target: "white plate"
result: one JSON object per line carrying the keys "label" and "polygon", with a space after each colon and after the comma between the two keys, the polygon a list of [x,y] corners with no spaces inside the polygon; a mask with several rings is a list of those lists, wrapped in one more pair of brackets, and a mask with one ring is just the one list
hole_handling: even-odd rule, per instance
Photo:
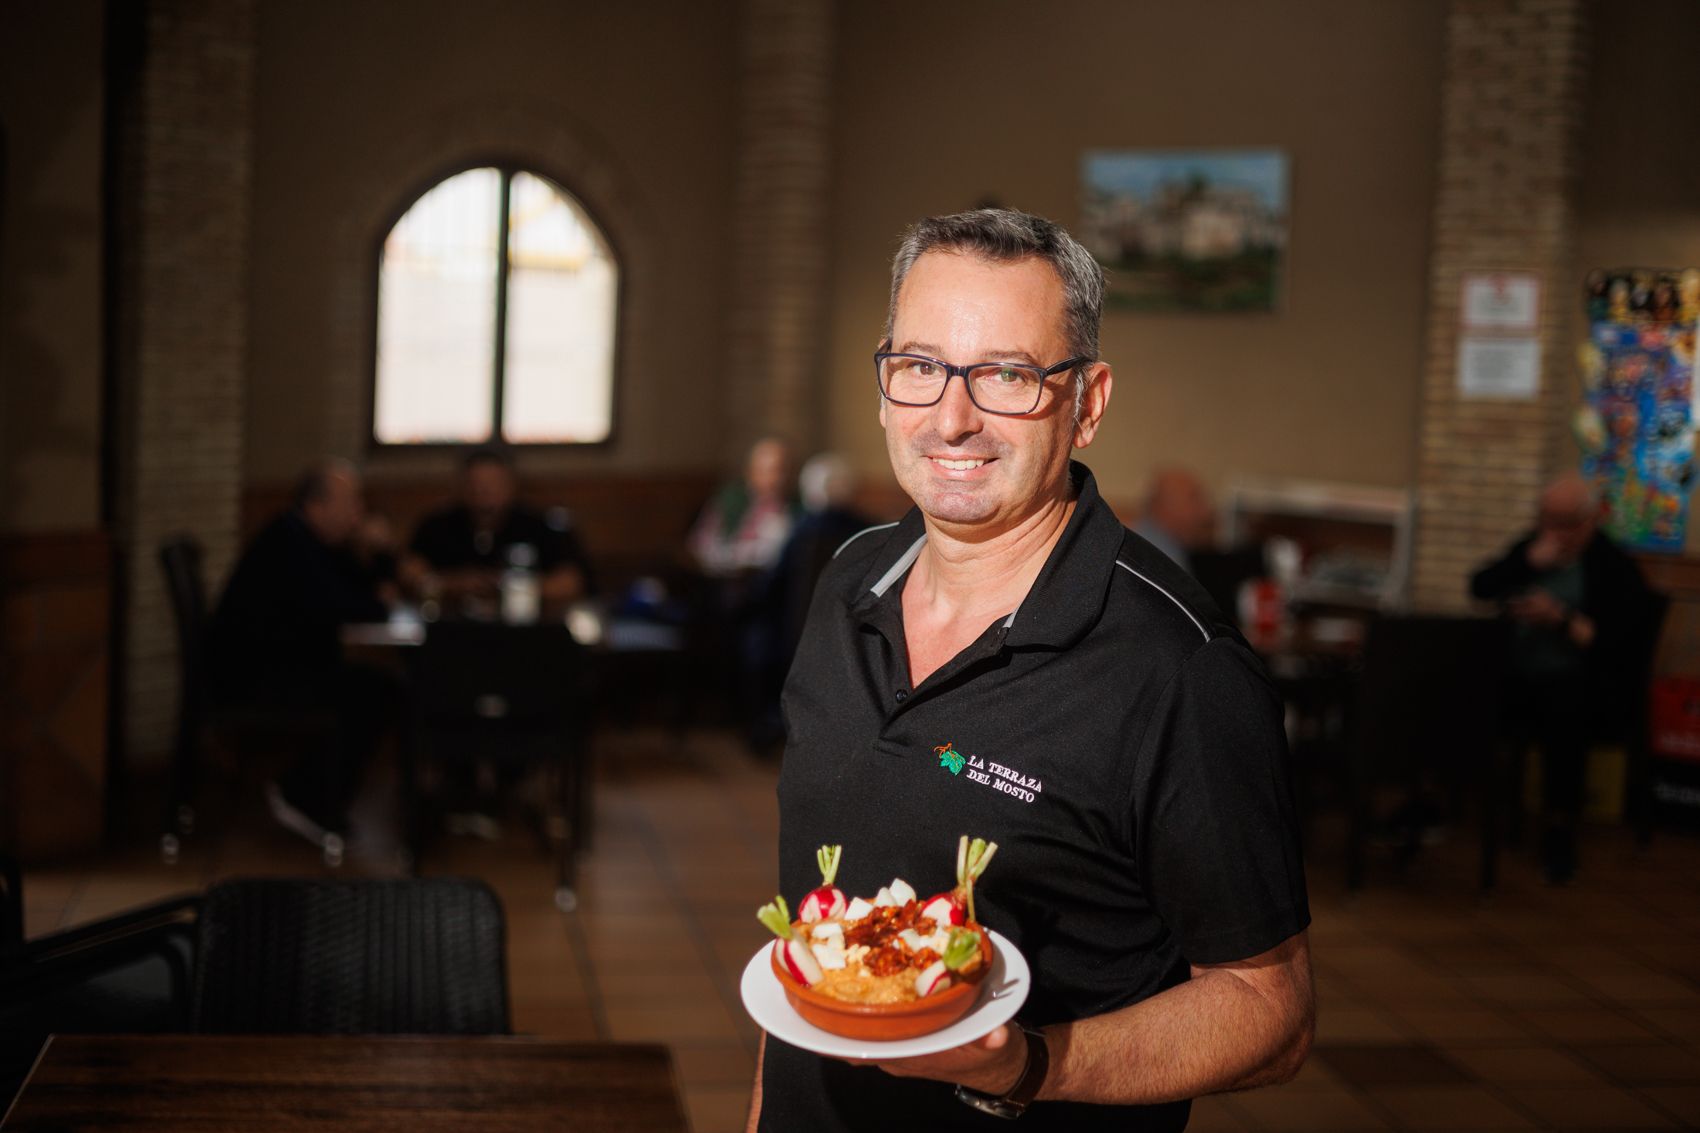
{"label": "white plate", "polygon": [[909,1039],[884,1042],[849,1038],[826,1032],[805,1021],[792,1007],[770,965],[771,941],[756,952],[744,969],[740,989],[744,1005],[753,1019],[771,1036],[805,1050],[832,1057],[887,1060],[936,1053],[969,1043],[1011,1019],[1026,999],[1030,986],[1030,970],[1020,951],[1000,933],[988,930],[995,948],[991,970],[981,983],[977,1003],[963,1016],[945,1029]]}

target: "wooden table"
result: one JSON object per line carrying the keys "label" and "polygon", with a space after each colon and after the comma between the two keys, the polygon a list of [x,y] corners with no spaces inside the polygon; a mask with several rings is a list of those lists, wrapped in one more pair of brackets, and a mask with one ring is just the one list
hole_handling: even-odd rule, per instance
{"label": "wooden table", "polygon": [[571,1043],[523,1038],[153,1035],[59,1035],[52,1037],[3,1123],[7,1131],[134,1130],[345,1130],[349,1131],[488,1130],[521,1133],[533,1130],[687,1132],[667,1048],[645,1045]]}

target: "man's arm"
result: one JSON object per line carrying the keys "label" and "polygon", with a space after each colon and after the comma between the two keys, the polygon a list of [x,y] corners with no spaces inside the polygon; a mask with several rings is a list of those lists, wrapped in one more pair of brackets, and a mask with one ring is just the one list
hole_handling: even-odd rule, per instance
{"label": "man's arm", "polygon": [[1478,569],[1470,579],[1470,594],[1478,600],[1503,601],[1529,586],[1536,575],[1535,567],[1531,564],[1528,552],[1534,540],[1527,537],[1517,541],[1502,557]]}
{"label": "man's arm", "polygon": [[[1290,1081],[1307,1056],[1315,1029],[1315,1007],[1307,935],[1301,932],[1268,951],[1245,960],[1192,968],[1192,979],[1147,1000],[1105,1015],[1045,1028],[1051,1067],[1038,1099],[1111,1104],[1151,1104]],[[955,1081],[986,1093],[1001,1094],[1013,1086],[1027,1059],[1019,1030],[1004,1026],[978,1042],[937,1055],[878,1064],[890,1074]]]}

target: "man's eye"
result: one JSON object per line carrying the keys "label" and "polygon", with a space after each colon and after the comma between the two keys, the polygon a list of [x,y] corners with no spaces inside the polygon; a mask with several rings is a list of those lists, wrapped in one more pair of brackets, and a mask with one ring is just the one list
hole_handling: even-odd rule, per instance
{"label": "man's eye", "polygon": [[938,375],[938,367],[931,362],[916,360],[909,363],[907,368],[912,377],[929,378]]}
{"label": "man's eye", "polygon": [[1017,385],[1025,383],[1029,378],[1028,373],[1020,368],[1006,366],[996,370],[994,374],[995,381],[1000,384]]}

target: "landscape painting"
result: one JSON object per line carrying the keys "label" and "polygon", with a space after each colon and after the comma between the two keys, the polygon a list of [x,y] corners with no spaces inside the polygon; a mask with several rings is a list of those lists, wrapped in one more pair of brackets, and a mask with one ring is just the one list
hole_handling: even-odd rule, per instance
{"label": "landscape painting", "polygon": [[1107,307],[1143,311],[1264,312],[1276,309],[1287,237],[1288,183],[1286,154],[1275,150],[1088,151],[1083,158],[1082,240],[1107,271]]}

